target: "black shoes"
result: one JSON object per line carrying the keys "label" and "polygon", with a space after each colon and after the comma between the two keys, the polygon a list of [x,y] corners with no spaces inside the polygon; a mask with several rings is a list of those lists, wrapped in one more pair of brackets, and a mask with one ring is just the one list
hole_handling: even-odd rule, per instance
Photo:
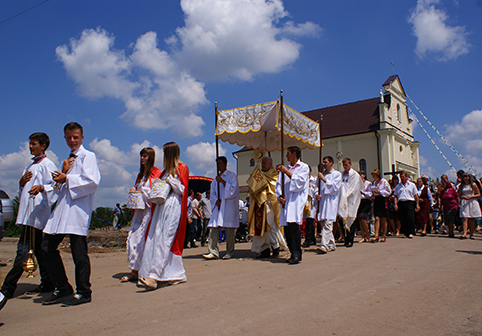
{"label": "black shoes", "polygon": [[13,291],[11,290],[1,290],[2,293],[6,299],[12,299],[14,295],[14,289]]}
{"label": "black shoes", "polygon": [[55,289],[51,296],[48,298],[42,301],[42,304],[45,305],[55,304],[60,303],[60,299],[71,295],[72,293],[73,295],[73,289],[61,291],[57,289]]}
{"label": "black shoes", "polygon": [[274,248],[272,251],[272,256],[273,258],[277,258],[278,257],[280,252],[280,248],[278,247],[279,248]]}
{"label": "black shoes", "polygon": [[345,243],[345,247],[349,248],[353,247],[353,242],[347,242],[349,243]]}
{"label": "black shoes", "polygon": [[298,258],[291,258],[286,261],[290,264],[298,264],[300,261],[300,259]]}
{"label": "black shoes", "polygon": [[77,293],[73,295],[73,297],[69,300],[67,301],[62,304],[62,307],[73,306],[91,302],[91,297],[86,297],[80,294]]}
{"label": "black shoes", "polygon": [[270,248],[268,248],[264,250],[259,254],[261,255],[257,256],[257,259],[262,259],[271,257],[270,256]]}

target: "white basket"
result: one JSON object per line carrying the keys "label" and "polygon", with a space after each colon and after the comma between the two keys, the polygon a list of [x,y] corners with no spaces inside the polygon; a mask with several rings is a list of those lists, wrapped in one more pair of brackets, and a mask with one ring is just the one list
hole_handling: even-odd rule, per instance
{"label": "white basket", "polygon": [[157,204],[161,204],[164,203],[169,194],[171,187],[169,183],[167,181],[157,178],[152,181],[152,185],[151,192],[148,199],[149,201]]}
{"label": "white basket", "polygon": [[134,192],[129,192],[128,197],[127,203],[126,207],[130,209],[145,209],[145,203],[143,199],[143,195],[141,191],[132,191]]}

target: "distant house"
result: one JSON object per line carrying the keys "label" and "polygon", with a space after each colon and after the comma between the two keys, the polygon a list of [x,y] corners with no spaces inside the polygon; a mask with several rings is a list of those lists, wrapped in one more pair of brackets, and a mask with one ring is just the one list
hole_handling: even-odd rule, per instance
{"label": "distant house", "polygon": [[[393,74],[382,85],[379,97],[303,112],[303,114],[316,121],[323,115],[322,130],[323,156],[332,156],[335,162],[333,167],[341,172],[343,168],[341,162],[343,158],[350,158],[352,162],[352,168],[356,170],[363,170],[367,172],[367,178],[371,180],[370,172],[377,168],[384,174],[392,171],[393,167],[396,171],[404,170],[414,179],[420,176],[418,145],[421,143],[414,141],[412,121],[408,115],[405,92],[398,76]],[[253,150],[244,148],[234,153],[238,156],[237,167],[238,177],[243,199],[246,195],[247,189],[246,181],[258,162],[253,154]],[[319,150],[311,150],[307,149],[302,151],[302,160],[311,166],[314,175],[316,174],[319,157]],[[271,155],[274,165],[281,163],[280,152],[273,152]],[[385,175],[386,180],[391,179],[390,175]]]}

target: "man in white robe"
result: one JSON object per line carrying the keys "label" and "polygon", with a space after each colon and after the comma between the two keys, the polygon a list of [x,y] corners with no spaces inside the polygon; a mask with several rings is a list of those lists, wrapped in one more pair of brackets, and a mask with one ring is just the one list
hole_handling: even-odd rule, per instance
{"label": "man in white robe", "polygon": [[29,250],[33,250],[38,263],[41,280],[39,286],[28,292],[33,293],[42,293],[54,290],[54,286],[49,276],[41,248],[42,238],[42,231],[50,215],[50,210],[52,205],[57,199],[53,186],[55,184],[50,173],[58,169],[51,160],[47,158],[45,153],[50,144],[50,140],[46,133],[33,133],[29,138],[30,142],[29,146],[30,152],[33,156],[33,162],[26,167],[19,182],[19,206],[15,223],[23,229],[17,245],[17,253],[12,268],[6,276],[2,286],[1,291],[7,299],[12,298],[17,287],[17,283],[23,272],[22,264],[27,260]]}
{"label": "man in white robe", "polygon": [[358,173],[351,168],[351,159],[345,157],[342,161],[344,170],[342,174],[342,182],[340,192],[340,198],[338,211],[338,215],[343,219],[345,227],[347,231],[344,244],[348,248],[353,246],[354,237],[358,226],[353,224],[356,218],[361,198],[361,192],[364,188],[364,182]]}
{"label": "man in white robe", "polygon": [[[290,264],[297,264],[302,260],[301,241],[301,231],[299,226],[302,224],[303,216],[303,211],[308,197],[309,187],[309,166],[300,160],[301,155],[301,151],[297,146],[288,147],[286,156],[290,164],[287,166],[278,165],[277,168],[279,175],[276,184],[276,195],[281,206],[280,215],[280,226],[284,226],[287,244],[291,254],[290,259],[286,260]],[[284,182],[284,196],[283,193],[283,180]]]}
{"label": "man in white robe", "polygon": [[[223,156],[217,157],[217,168],[219,175],[212,181],[210,190],[211,196],[210,198],[212,211],[210,220],[208,226],[210,230],[208,242],[208,253],[202,256],[207,259],[219,259],[219,253],[218,244],[220,228],[224,228],[226,235],[226,253],[222,259],[229,259],[233,256],[235,244],[235,236],[236,230],[239,226],[239,186],[237,176],[234,172],[227,170],[227,159]],[[219,186],[219,200],[218,197],[218,184]]]}
{"label": "man in white robe", "polygon": [[60,185],[59,195],[57,204],[48,221],[44,230],[45,236],[42,244],[42,248],[50,274],[56,288],[53,295],[41,302],[45,305],[59,303],[65,297],[70,296],[73,292],[72,286],[69,284],[58,248],[65,235],[70,235],[70,246],[75,267],[76,287],[76,294],[62,305],[69,306],[91,302],[90,263],[87,251],[87,238],[92,212],[94,194],[100,182],[101,178],[97,163],[95,154],[85,149],[81,144],[84,138],[82,126],[72,121],[64,127],[65,140],[71,151],[69,159],[64,160],[62,172],[55,172],[59,175],[53,179]]}
{"label": "man in white robe", "polygon": [[317,219],[320,223],[322,227],[322,234],[320,247],[317,248],[317,253],[324,254],[330,251],[335,251],[336,247],[332,229],[333,231],[333,222],[336,220],[338,211],[339,195],[341,184],[341,173],[333,169],[333,159],[330,155],[323,158],[324,175],[321,171],[318,174],[314,192],[315,196],[315,202],[317,209]]}

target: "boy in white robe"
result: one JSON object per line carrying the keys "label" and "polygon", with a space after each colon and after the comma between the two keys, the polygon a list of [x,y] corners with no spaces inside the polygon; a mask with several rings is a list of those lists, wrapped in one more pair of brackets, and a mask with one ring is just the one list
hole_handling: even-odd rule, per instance
{"label": "boy in white robe", "polygon": [[[309,186],[309,166],[300,160],[301,155],[301,151],[297,146],[292,146],[287,149],[286,157],[290,163],[288,166],[278,165],[277,168],[279,175],[276,184],[276,195],[281,206],[280,213],[280,226],[284,226],[287,244],[291,255],[287,262],[290,264],[297,264],[302,260],[301,241],[301,232],[299,227],[302,223],[304,207],[308,198]],[[283,182],[284,184],[284,195],[283,192]]]}
{"label": "boy in white robe", "polygon": [[91,302],[90,263],[87,251],[87,237],[92,211],[94,194],[100,182],[100,175],[95,154],[85,149],[82,145],[84,136],[82,126],[74,122],[70,122],[64,128],[65,139],[71,151],[69,159],[64,160],[62,172],[55,172],[59,175],[53,180],[61,185],[57,204],[48,221],[44,230],[45,234],[42,247],[52,280],[56,288],[53,295],[41,302],[45,305],[59,303],[65,297],[70,296],[73,292],[72,286],[69,284],[58,248],[67,233],[70,237],[70,246],[75,267],[76,287],[76,294],[69,300],[63,303],[64,306],[71,306]]}
{"label": "boy in white robe", "polygon": [[33,156],[33,162],[26,167],[19,182],[19,206],[16,221],[16,225],[22,227],[22,232],[17,245],[17,254],[12,268],[5,278],[1,291],[8,300],[13,297],[18,282],[23,272],[22,264],[27,260],[29,250],[33,250],[39,266],[39,270],[41,278],[40,285],[28,292],[33,293],[42,293],[54,290],[54,285],[49,277],[42,253],[41,247],[42,239],[42,231],[50,215],[50,210],[52,205],[56,200],[57,196],[53,190],[54,182],[50,173],[58,169],[54,163],[46,157],[45,153],[50,143],[49,137],[44,133],[33,133],[29,138],[30,142],[29,146],[30,152]]}
{"label": "boy in white robe", "polygon": [[317,248],[317,253],[324,254],[330,251],[335,251],[336,247],[332,229],[333,231],[333,223],[337,218],[339,198],[339,193],[342,181],[341,173],[332,168],[334,160],[330,155],[323,158],[324,175],[321,171],[318,174],[314,192],[315,203],[317,208],[317,219],[320,223],[322,227],[322,234],[320,247]]}
{"label": "boy in white robe", "polygon": [[[222,259],[229,259],[233,256],[235,244],[235,234],[236,230],[239,226],[239,188],[237,176],[234,172],[227,170],[227,158],[221,155],[217,160],[217,168],[220,174],[212,181],[210,191],[211,195],[210,199],[211,203],[212,212],[208,227],[210,230],[208,242],[208,253],[202,256],[207,259],[219,259],[219,251],[218,247],[219,233],[220,228],[224,228],[226,235],[226,253]],[[219,185],[219,201],[218,198],[218,183]]]}
{"label": "boy in white robe", "polygon": [[338,211],[338,215],[343,219],[345,228],[347,229],[344,245],[349,248],[353,246],[354,237],[358,226],[353,224],[357,216],[357,213],[361,198],[361,190],[364,189],[364,182],[358,173],[351,168],[351,159],[345,157],[342,161],[344,169],[342,176],[342,182],[340,192],[340,198]]}

